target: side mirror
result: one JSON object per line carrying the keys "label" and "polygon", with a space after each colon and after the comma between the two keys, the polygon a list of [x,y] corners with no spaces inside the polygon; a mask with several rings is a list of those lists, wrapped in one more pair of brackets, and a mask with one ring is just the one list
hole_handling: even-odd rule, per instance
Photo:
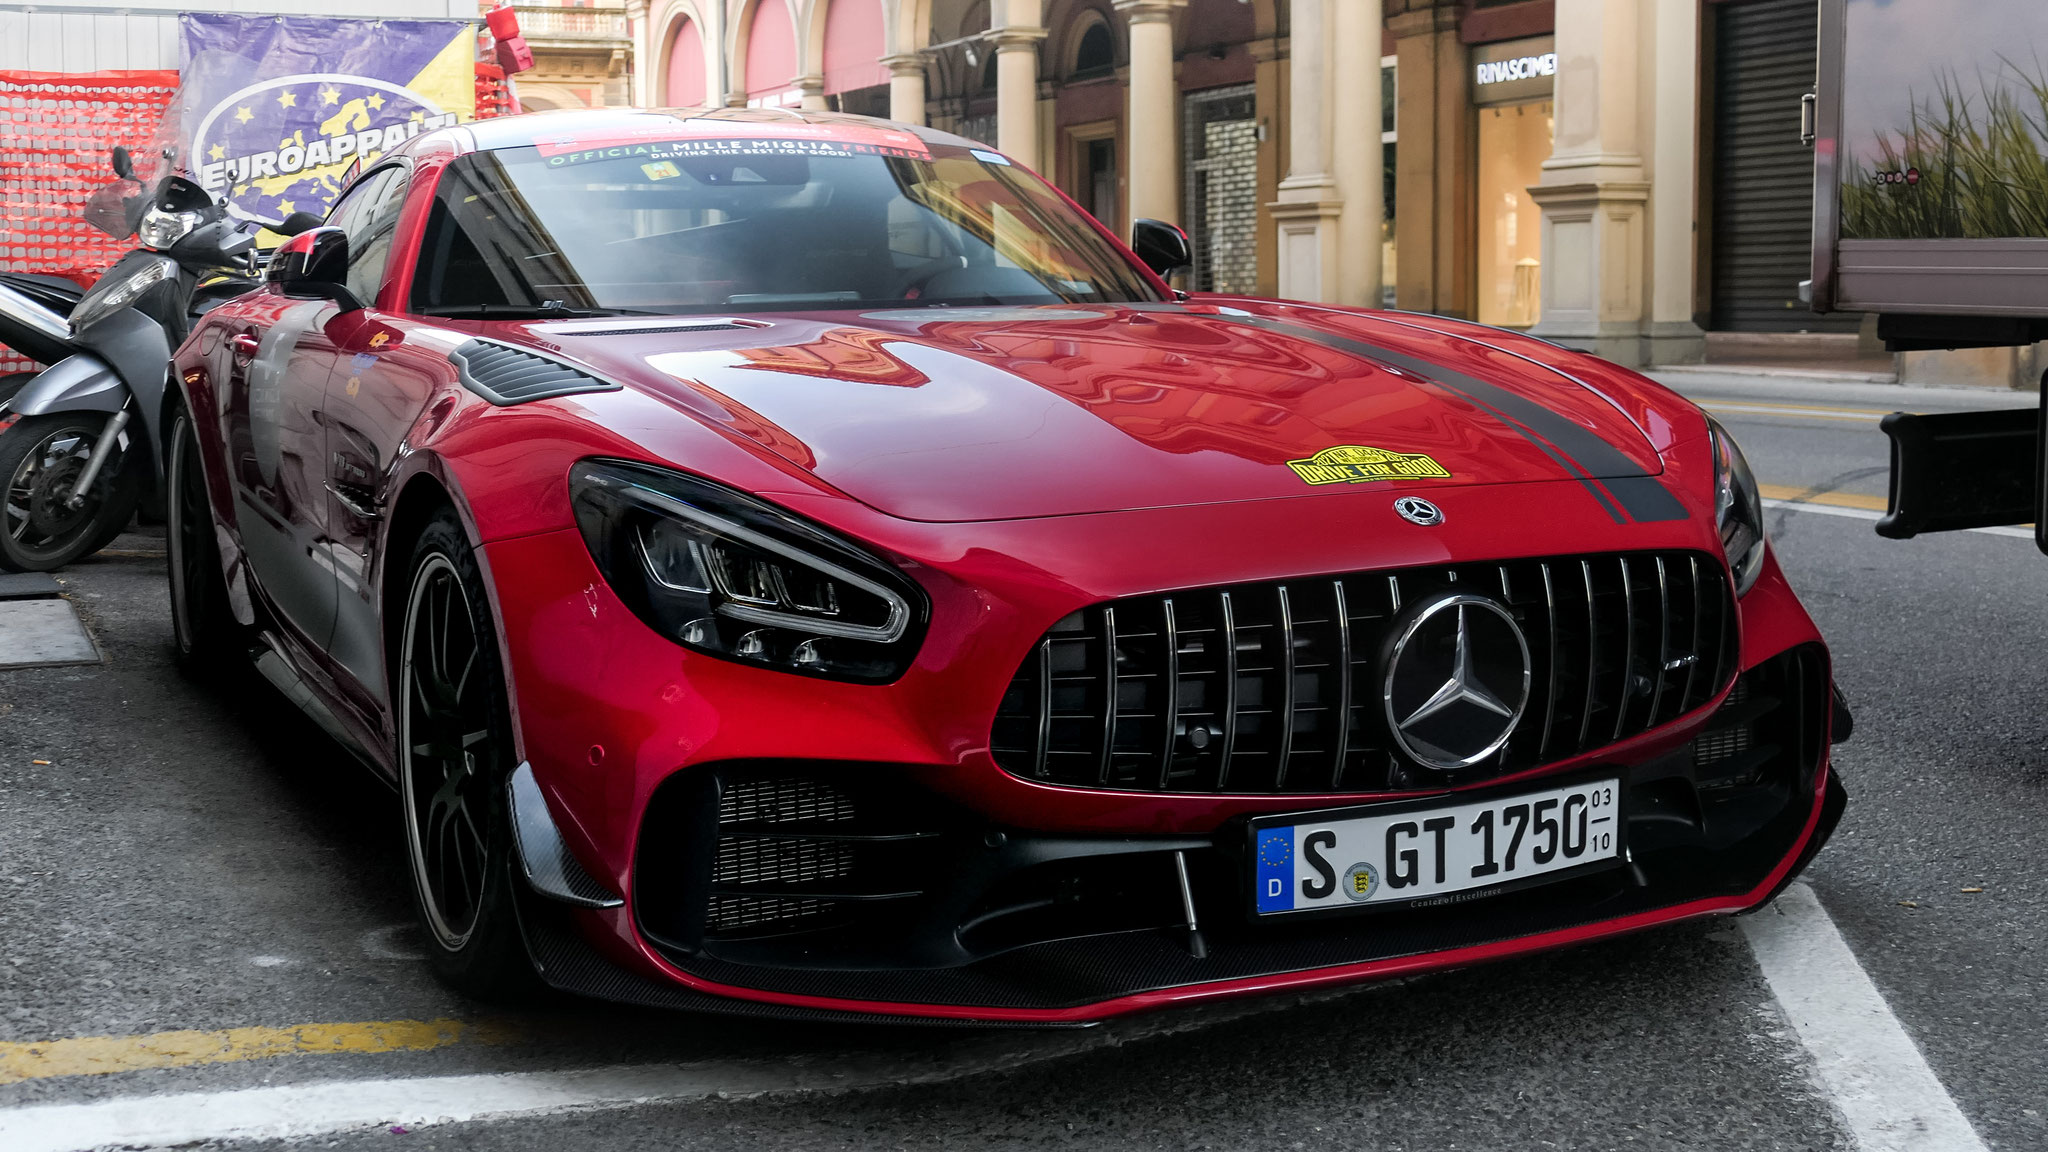
{"label": "side mirror", "polygon": [[1180,269],[1191,267],[1193,262],[1189,240],[1184,232],[1176,226],[1155,219],[1141,218],[1133,222],[1131,248],[1141,261],[1163,278]]}
{"label": "side mirror", "polygon": [[134,170],[131,157],[127,149],[123,146],[116,146],[112,149],[111,158],[111,164],[115,173],[123,179],[130,180],[134,179]]}
{"label": "side mirror", "polygon": [[300,235],[320,227],[322,223],[322,217],[308,212],[299,211],[291,214],[278,224],[270,226],[270,230],[282,236],[291,237]]}
{"label": "side mirror", "polygon": [[297,298],[333,300],[344,312],[359,310],[365,306],[346,285],[348,262],[348,243],[346,233],[338,227],[315,227],[294,236],[274,251],[266,272],[266,281],[284,295]]}

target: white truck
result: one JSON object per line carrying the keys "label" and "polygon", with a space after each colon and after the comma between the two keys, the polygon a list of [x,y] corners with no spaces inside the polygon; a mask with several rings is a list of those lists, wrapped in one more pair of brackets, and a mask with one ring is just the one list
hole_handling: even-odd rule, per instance
{"label": "white truck", "polygon": [[[1812,277],[1805,290],[1815,310],[1876,313],[1878,335],[1891,351],[2016,347],[2048,340],[2048,0],[1821,0],[1816,89],[1804,108],[1803,131],[1815,148]],[[1878,533],[1903,539],[1925,532],[2033,522],[2043,551],[2048,551],[2048,499],[2042,477],[2041,411],[2027,408],[1934,415],[1893,414],[1881,424],[1893,442],[1889,508]]]}

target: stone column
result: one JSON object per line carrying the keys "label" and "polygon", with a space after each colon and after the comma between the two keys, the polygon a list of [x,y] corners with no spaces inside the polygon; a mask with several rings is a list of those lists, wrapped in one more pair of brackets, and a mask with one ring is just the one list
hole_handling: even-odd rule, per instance
{"label": "stone column", "polygon": [[1381,76],[1382,0],[1339,0],[1331,13],[1330,38],[1335,66],[1330,85],[1332,153],[1330,168],[1343,209],[1337,220],[1336,302],[1350,307],[1381,307],[1383,262],[1381,247],[1384,213]]}
{"label": "stone column", "polygon": [[997,148],[1021,163],[1035,169],[1040,167],[1037,100],[1038,46],[1046,37],[1039,0],[999,0],[992,8],[990,39],[994,44],[997,55],[998,108],[997,113]]}
{"label": "stone column", "polygon": [[1398,308],[1470,318],[1476,315],[1476,129],[1471,93],[1470,53],[1457,34],[1461,5],[1450,0],[1415,4],[1387,23],[1396,38],[1398,134],[1396,232],[1399,268],[1396,297]]}
{"label": "stone column", "polygon": [[624,103],[640,107],[654,106],[665,102],[665,91],[661,100],[655,97],[656,83],[665,87],[667,61],[660,42],[667,29],[650,27],[647,0],[627,0],[625,8],[629,39],[632,45],[625,69],[626,87]]}
{"label": "stone column", "polygon": [[1589,350],[1627,366],[1645,363],[1647,212],[1651,189],[1645,162],[1638,89],[1643,11],[1636,0],[1559,0],[1556,11],[1556,49],[1555,144],[1540,182],[1529,191],[1542,210],[1542,316],[1532,333]]}
{"label": "stone column", "polygon": [[820,75],[807,75],[797,78],[796,84],[801,94],[800,107],[809,110],[828,110],[828,104],[824,91],[824,78]]}
{"label": "stone column", "polygon": [[1278,293],[1283,299],[1333,300],[1340,287],[1336,271],[1337,221],[1342,205],[1330,167],[1331,145],[1327,86],[1331,62],[1331,7],[1348,0],[1293,0],[1289,41],[1289,169],[1270,208],[1277,226]]}
{"label": "stone column", "polygon": [[1174,71],[1172,18],[1175,10],[1184,7],[1187,0],[1116,0],[1116,7],[1128,23],[1130,60],[1126,127],[1127,153],[1127,222],[1145,217],[1181,224],[1180,161],[1177,108],[1178,94]]}
{"label": "stone column", "polygon": [[921,125],[926,124],[926,77],[923,57],[915,52],[885,57],[881,62],[890,69],[890,119],[903,123]]}
{"label": "stone column", "polygon": [[1650,202],[1652,233],[1650,325],[1646,336],[1645,359],[1650,364],[1700,363],[1705,357],[1705,334],[1696,323],[1697,211],[1697,159],[1699,143],[1699,31],[1701,16],[1698,0],[1655,0],[1653,183]]}

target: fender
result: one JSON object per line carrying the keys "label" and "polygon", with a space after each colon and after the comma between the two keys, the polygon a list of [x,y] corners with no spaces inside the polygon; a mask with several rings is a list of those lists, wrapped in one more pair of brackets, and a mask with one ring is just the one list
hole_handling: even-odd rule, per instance
{"label": "fender", "polygon": [[129,388],[109,364],[91,353],[81,352],[67,357],[40,373],[24,385],[9,404],[10,410],[25,416],[66,411],[98,411],[112,413],[123,409],[130,395]]}

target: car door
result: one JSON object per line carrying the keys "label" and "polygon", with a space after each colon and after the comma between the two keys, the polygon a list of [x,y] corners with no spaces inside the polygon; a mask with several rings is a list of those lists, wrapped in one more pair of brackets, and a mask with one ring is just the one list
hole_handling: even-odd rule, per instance
{"label": "car door", "polygon": [[[376,583],[372,580],[393,465],[406,436],[424,410],[448,366],[445,356],[407,344],[401,316],[381,312],[374,304],[339,327],[334,378],[324,404],[326,467],[324,479],[331,533],[330,552],[339,583],[336,625],[328,651],[365,699],[381,704],[385,700],[380,612]],[[360,299],[374,302],[388,264],[409,184],[401,172],[383,188],[350,236],[350,285]]]}
{"label": "car door", "polygon": [[[237,312],[225,342],[228,349],[224,413],[237,522],[252,575],[273,610],[317,650],[327,647],[333,634],[339,585],[332,556],[323,404],[335,369],[336,350],[328,331],[339,310],[333,302],[263,294],[259,304]],[[391,168],[358,182],[332,209],[326,223],[348,231],[361,225],[398,172]]]}

